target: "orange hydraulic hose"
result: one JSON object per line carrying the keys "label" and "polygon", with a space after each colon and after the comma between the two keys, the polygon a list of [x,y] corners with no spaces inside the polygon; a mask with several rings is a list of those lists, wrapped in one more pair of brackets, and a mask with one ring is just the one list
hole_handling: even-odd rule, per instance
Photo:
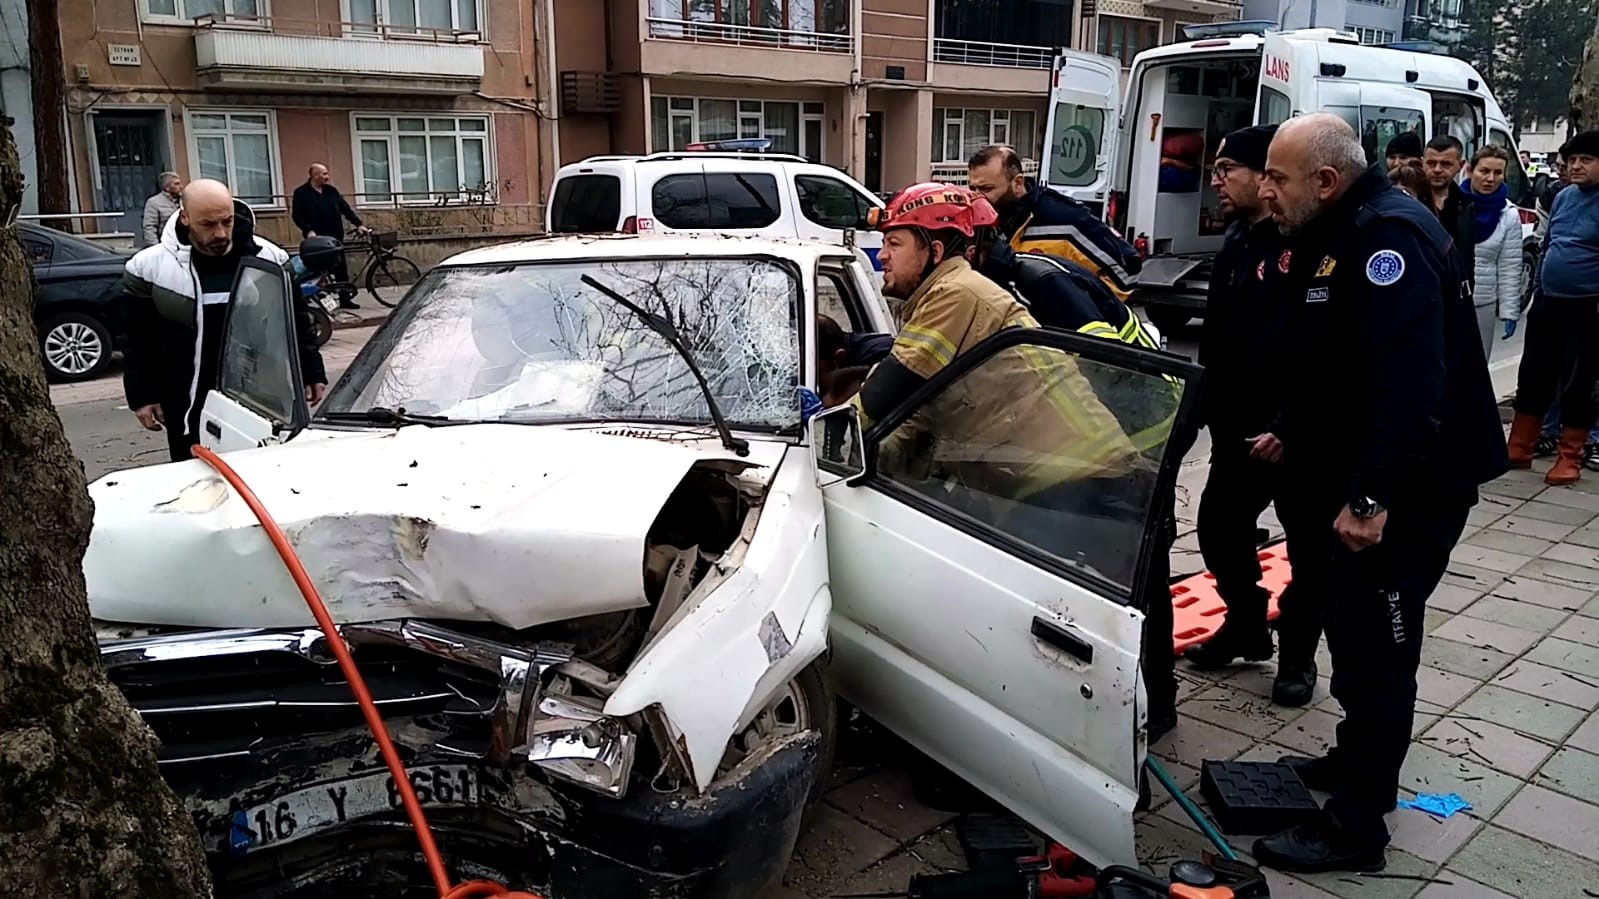
{"label": "orange hydraulic hose", "polygon": [[324,602],[285,534],[244,480],[214,452],[204,446],[195,446],[192,454],[209,465],[236,490],[258,520],[289,571],[322,631],[359,704],[415,831],[432,879],[442,899],[477,899],[481,897],[504,897],[508,899],[541,899],[533,894],[509,891],[505,886],[487,881],[472,881],[452,888],[442,858],[424,813],[384,722],[356,665]]}

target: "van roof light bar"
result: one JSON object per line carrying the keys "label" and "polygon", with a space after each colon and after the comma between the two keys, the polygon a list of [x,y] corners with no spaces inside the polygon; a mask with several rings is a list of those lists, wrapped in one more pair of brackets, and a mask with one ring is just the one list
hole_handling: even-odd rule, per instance
{"label": "van roof light bar", "polygon": [[1251,35],[1263,35],[1268,32],[1279,30],[1276,21],[1263,19],[1213,23],[1202,23],[1183,26],[1184,37],[1189,41],[1220,37],[1231,37]]}

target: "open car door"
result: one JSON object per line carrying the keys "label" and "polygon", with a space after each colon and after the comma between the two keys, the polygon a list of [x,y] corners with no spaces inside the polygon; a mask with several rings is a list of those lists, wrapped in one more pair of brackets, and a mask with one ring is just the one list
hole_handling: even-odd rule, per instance
{"label": "open car door", "polygon": [[217,386],[207,394],[201,415],[201,443],[219,453],[285,441],[308,425],[309,412],[301,370],[295,303],[300,300],[284,267],[255,257],[242,259],[230,295],[222,344]]}
{"label": "open car door", "polygon": [[[958,357],[894,412],[862,433],[853,407],[836,407],[812,420],[825,503],[834,615],[830,633],[840,694],[901,737],[1038,828],[1097,864],[1135,864],[1132,813],[1146,748],[1140,666],[1141,600],[1165,515],[1157,498],[1173,490],[1183,450],[1192,443],[1198,367],[1178,357],[1052,329],[1007,329]],[[1098,421],[1044,454],[994,437],[1041,414]],[[1019,470],[1080,473],[1014,496],[992,488]],[[980,416],[982,440],[945,439],[938,433],[952,413]],[[1040,372],[1038,390],[1016,387],[1018,364]],[[1111,477],[1096,461],[1111,444],[1124,467]],[[905,441],[918,437],[931,449],[905,452]],[[845,453],[850,433],[859,452]]]}
{"label": "open car door", "polygon": [[1120,62],[1113,58],[1078,51],[1062,50],[1054,62],[1050,113],[1046,124],[1045,159],[1039,174],[1040,182],[1084,203],[1102,204],[1108,194],[1119,132]]}

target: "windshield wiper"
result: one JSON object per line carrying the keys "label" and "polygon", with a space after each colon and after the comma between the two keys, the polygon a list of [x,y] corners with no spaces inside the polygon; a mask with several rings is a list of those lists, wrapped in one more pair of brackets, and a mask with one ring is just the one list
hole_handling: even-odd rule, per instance
{"label": "windshield wiper", "polygon": [[647,311],[624,297],[620,293],[586,274],[581,276],[581,281],[634,313],[650,328],[665,339],[683,359],[699,385],[718,433],[725,448],[741,457],[749,455],[749,445],[747,441],[733,435],[707,381],[689,349],[684,345],[674,325],[665,317]]}
{"label": "windshield wiper", "polygon": [[442,416],[407,413],[403,407],[397,410],[381,406],[374,406],[366,410],[358,412],[351,411],[329,412],[320,413],[317,418],[325,421],[339,423],[354,423],[390,426],[397,426],[417,424],[434,425],[463,424],[467,422]]}

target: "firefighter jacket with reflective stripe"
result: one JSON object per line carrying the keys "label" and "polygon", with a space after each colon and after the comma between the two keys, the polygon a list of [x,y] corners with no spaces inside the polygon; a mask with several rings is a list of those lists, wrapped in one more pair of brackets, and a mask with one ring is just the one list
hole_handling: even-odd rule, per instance
{"label": "firefighter jacket with reflective stripe", "polygon": [[1125,302],[1130,296],[1142,260],[1134,249],[1086,206],[1045,187],[1034,185],[1015,211],[1007,210],[1007,218],[1015,224],[1009,228],[1011,247],[1017,252],[1035,251],[1065,258],[1082,266],[1099,278],[1120,301]]}
{"label": "firefighter jacket with reflective stripe", "polygon": [[[882,452],[916,460],[914,467],[935,476],[956,478],[969,489],[1004,499],[1021,499],[1068,481],[1119,476],[1129,470],[1137,453],[1118,420],[1101,401],[1071,354],[1026,344],[997,353],[949,385],[884,442]],[[855,400],[865,426],[881,417],[956,358],[995,333],[1012,327],[1038,327],[1036,320],[1004,289],[971,269],[963,258],[943,261],[907,301],[903,309],[904,323],[888,358],[873,369]]]}
{"label": "firefighter jacket with reflective stripe", "polygon": [[[1070,260],[1037,252],[1015,253],[1007,246],[995,246],[984,263],[983,273],[1013,287],[1018,297],[1041,325],[1120,342],[1146,350],[1159,350],[1158,344],[1144,329],[1141,320],[1094,275]],[[1159,455],[1170,435],[1182,393],[1181,381],[1132,373],[1113,366],[1088,363],[1084,372],[1100,397],[1116,415],[1138,450]]]}

